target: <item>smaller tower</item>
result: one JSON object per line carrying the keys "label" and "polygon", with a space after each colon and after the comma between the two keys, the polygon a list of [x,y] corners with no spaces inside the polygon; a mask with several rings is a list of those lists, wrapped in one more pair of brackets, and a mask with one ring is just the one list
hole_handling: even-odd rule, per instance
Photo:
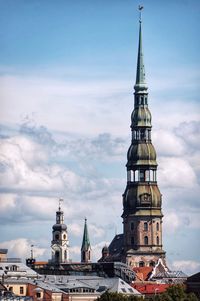
{"label": "smaller tower", "polygon": [[109,249],[107,245],[105,245],[102,249],[102,261],[105,261],[106,259],[109,255]]}
{"label": "smaller tower", "polygon": [[56,213],[56,224],[53,225],[51,248],[52,248],[52,262],[56,264],[64,263],[69,261],[69,244],[67,231],[67,227],[64,223],[64,213],[61,209],[61,205],[62,199],[60,199],[59,202],[59,207],[57,212]]}
{"label": "smaller tower", "polygon": [[85,218],[84,230],[83,237],[82,245],[81,250],[81,262],[85,262],[86,263],[91,262],[91,247],[89,237],[87,225],[87,219]]}

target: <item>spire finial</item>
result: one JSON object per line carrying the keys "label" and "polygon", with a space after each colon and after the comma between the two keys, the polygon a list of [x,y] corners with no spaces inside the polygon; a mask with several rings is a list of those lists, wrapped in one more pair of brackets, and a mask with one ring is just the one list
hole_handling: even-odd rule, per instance
{"label": "spire finial", "polygon": [[64,201],[61,197],[59,200],[59,211],[61,211],[61,203]]}
{"label": "spire finial", "polygon": [[143,10],[144,6],[139,5],[138,10],[139,8],[139,39],[138,52],[137,65],[136,78],[136,82],[134,87],[135,89],[135,91],[140,91],[147,90],[147,88],[145,78],[145,71],[143,58],[142,43],[142,20],[141,11]]}
{"label": "spire finial", "polygon": [[142,9],[144,9],[144,6],[140,5],[138,6],[139,14],[139,21],[141,24],[142,20]]}

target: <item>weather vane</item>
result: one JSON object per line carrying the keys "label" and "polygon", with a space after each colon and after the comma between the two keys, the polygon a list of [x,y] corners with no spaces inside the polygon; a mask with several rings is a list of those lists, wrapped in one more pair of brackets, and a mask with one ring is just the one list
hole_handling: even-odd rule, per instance
{"label": "weather vane", "polygon": [[144,8],[144,6],[140,5],[138,6],[139,12],[139,21],[142,22],[142,11]]}

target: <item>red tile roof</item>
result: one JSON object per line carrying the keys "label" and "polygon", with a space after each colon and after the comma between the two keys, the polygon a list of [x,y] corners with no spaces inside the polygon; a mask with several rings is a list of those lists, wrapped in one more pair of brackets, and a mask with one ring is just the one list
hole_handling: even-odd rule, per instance
{"label": "red tile roof", "polygon": [[133,283],[132,286],[134,288],[140,292],[140,293],[145,294],[157,294],[165,292],[166,290],[170,285],[171,284],[155,284],[151,283],[143,284],[137,283]]}
{"label": "red tile roof", "polygon": [[134,267],[133,270],[136,274],[136,278],[137,276],[138,280],[143,281],[149,280],[148,279],[153,269],[153,267]]}

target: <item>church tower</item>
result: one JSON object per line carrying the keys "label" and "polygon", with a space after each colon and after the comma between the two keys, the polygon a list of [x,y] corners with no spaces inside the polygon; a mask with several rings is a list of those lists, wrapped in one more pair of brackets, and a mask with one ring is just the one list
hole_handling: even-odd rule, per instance
{"label": "church tower", "polygon": [[124,259],[130,266],[154,266],[157,262],[159,258],[165,258],[165,253],[162,248],[162,219],[163,215],[161,209],[162,197],[157,184],[157,171],[156,152],[151,140],[151,114],[148,105],[148,88],[146,83],[145,74],[142,45],[142,21],[140,12],[139,29],[139,41],[137,62],[136,81],[134,88],[134,109],[131,116],[131,122],[132,140],[127,155],[127,183],[125,191],[123,195],[123,243]]}
{"label": "church tower", "polygon": [[87,219],[85,218],[84,230],[83,237],[82,245],[81,250],[81,262],[85,262],[86,263],[91,262],[91,247],[89,237],[87,225]]}
{"label": "church tower", "polygon": [[51,244],[52,252],[52,262],[56,264],[64,263],[69,261],[69,243],[68,238],[67,227],[64,223],[64,213],[61,209],[61,205],[62,199],[60,199],[59,202],[59,207],[57,212],[56,213],[56,224],[53,225],[52,230],[52,240]]}

